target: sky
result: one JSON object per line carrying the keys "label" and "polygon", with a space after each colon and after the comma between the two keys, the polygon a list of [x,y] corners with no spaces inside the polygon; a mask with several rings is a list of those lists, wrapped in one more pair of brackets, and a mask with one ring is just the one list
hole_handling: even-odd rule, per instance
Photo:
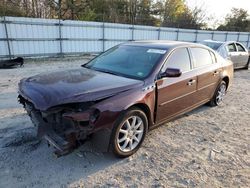
{"label": "sky", "polygon": [[227,14],[231,12],[230,11],[233,7],[238,8],[242,8],[248,11],[249,15],[250,13],[250,0],[186,0],[187,3],[191,8],[196,6],[200,7],[206,11],[208,17],[211,17],[211,19],[208,23],[210,27],[213,27],[216,22],[218,22],[217,24],[221,23],[224,19]]}

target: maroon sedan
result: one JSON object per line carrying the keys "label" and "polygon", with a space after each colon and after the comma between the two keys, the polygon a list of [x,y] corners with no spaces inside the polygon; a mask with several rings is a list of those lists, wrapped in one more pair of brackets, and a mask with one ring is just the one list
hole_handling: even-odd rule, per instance
{"label": "maroon sedan", "polygon": [[116,46],[103,53],[81,67],[72,70],[42,74],[21,80],[19,84],[19,100],[24,106],[38,130],[38,136],[43,137],[56,148],[56,154],[60,156],[68,153],[78,146],[91,135],[96,139],[103,140],[99,146],[106,147],[120,157],[126,157],[137,151],[142,143],[148,130],[179,115],[189,111],[208,102],[213,106],[219,105],[232,81],[233,73],[233,66],[231,62],[222,58],[215,52],[201,44],[167,41],[145,41],[143,42],[132,42]]}

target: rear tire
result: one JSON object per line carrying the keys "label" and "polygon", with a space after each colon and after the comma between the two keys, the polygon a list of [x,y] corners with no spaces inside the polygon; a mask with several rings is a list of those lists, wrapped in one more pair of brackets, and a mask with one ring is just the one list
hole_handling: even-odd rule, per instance
{"label": "rear tire", "polygon": [[250,62],[250,56],[247,64],[244,68],[244,69],[248,70]]}
{"label": "rear tire", "polygon": [[225,81],[221,81],[221,82],[215,92],[213,97],[210,102],[210,106],[219,106],[223,100],[226,93],[227,87],[227,85]]}
{"label": "rear tire", "polygon": [[248,70],[249,66],[249,62],[246,66],[246,67],[243,68],[247,70]]}
{"label": "rear tire", "polygon": [[147,117],[143,111],[142,111],[138,108],[131,108],[122,115],[117,121],[113,129],[110,142],[111,150],[115,155],[122,158],[127,157],[135,153],[140,147],[146,135],[148,128],[148,122]]}

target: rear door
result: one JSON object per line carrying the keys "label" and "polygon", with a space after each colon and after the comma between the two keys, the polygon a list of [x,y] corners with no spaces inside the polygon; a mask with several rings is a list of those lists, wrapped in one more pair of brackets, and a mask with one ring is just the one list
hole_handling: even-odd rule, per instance
{"label": "rear door", "polygon": [[197,88],[197,94],[196,96],[199,103],[203,103],[210,100],[212,97],[217,87],[220,80],[220,75],[222,71],[221,65],[217,62],[215,54],[211,51],[207,49],[198,47],[191,47],[190,50],[192,57],[194,69],[196,72],[198,81]]}
{"label": "rear door", "polygon": [[157,98],[157,113],[156,120],[158,123],[162,121],[170,118],[184,111],[191,106],[196,102],[195,94],[197,85],[197,78],[192,71],[190,57],[187,48],[178,48],[173,51],[168,58],[165,63],[161,71],[164,72],[168,68],[176,68],[182,70],[182,74],[180,77],[168,78],[170,77],[165,78],[161,78],[156,81],[158,97]]}
{"label": "rear door", "polygon": [[237,49],[235,43],[231,43],[227,45],[227,49],[229,56],[229,58],[233,63],[234,68],[236,68],[238,64],[240,61],[240,57],[238,51],[237,53]]}
{"label": "rear door", "polygon": [[241,45],[242,44],[236,43],[237,51],[239,55],[239,62],[237,63],[237,67],[245,67],[247,64],[249,59],[249,55],[248,51]]}

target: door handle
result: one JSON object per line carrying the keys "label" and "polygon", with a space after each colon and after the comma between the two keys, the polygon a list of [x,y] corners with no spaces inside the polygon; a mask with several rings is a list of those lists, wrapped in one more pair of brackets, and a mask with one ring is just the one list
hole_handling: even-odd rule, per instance
{"label": "door handle", "polygon": [[197,81],[195,80],[191,79],[193,80],[188,80],[190,81],[186,84],[190,86],[192,85]]}

